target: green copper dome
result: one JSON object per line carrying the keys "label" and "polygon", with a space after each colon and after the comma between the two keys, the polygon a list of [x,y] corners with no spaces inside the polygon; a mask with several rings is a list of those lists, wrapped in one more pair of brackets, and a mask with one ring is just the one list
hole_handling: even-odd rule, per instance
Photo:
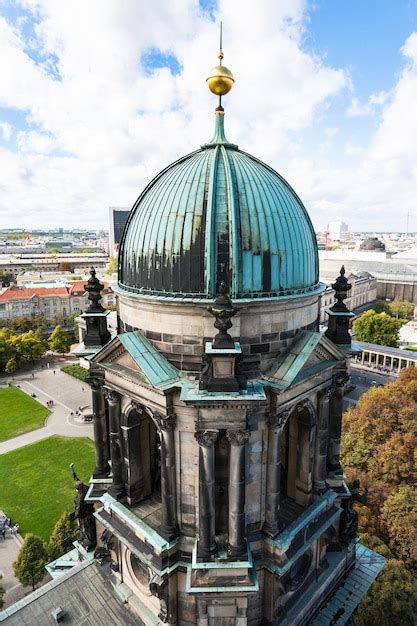
{"label": "green copper dome", "polygon": [[314,229],[304,206],[289,184],[271,168],[226,140],[223,127],[223,111],[216,111],[216,126],[213,140],[196,151],[174,162],[153,179],[138,198],[131,211],[121,242],[119,268],[119,288],[136,293],[203,298],[214,298],[222,279],[226,281],[232,298],[279,297],[311,293],[318,289],[318,255]]}

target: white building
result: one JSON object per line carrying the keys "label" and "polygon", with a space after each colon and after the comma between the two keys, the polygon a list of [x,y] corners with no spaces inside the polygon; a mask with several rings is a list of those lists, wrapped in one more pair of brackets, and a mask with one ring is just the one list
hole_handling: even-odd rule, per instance
{"label": "white building", "polygon": [[347,235],[348,231],[348,226],[346,223],[339,221],[334,221],[329,223],[328,228],[329,239],[333,241],[339,241],[345,239]]}

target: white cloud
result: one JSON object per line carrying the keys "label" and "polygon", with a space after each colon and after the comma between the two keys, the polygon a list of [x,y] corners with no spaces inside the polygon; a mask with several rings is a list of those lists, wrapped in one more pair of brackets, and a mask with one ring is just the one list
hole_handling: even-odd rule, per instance
{"label": "white cloud", "polygon": [[377,107],[382,106],[388,100],[389,95],[386,91],[381,91],[370,95],[366,103],[360,103],[359,98],[353,97],[350,105],[347,110],[347,115],[350,117],[363,117],[372,116],[377,113]]}
{"label": "white cloud", "polygon": [[[2,223],[25,226],[44,225],[105,226],[108,205],[131,206],[146,183],[165,165],[211,138],[215,99],[206,88],[205,77],[217,58],[218,25],[200,11],[197,0],[139,3],[135,0],[98,0],[63,2],[52,0],[24,0],[23,5],[37,16],[36,38],[26,42],[20,30],[23,20],[15,28],[0,19],[0,106],[18,110],[28,117],[29,127],[5,130],[11,136],[16,135],[18,150],[0,148],[0,213]],[[343,69],[330,67],[325,61],[303,49],[306,11],[305,0],[261,0],[256,6],[248,0],[221,0],[219,11],[224,23],[225,64],[231,68],[237,80],[234,89],[224,102],[227,112],[226,131],[228,138],[280,170],[301,195],[317,224],[325,224],[331,218],[355,219],[359,223],[395,220],[400,207],[411,211],[414,202],[417,164],[415,103],[417,98],[417,34],[410,36],[402,50],[408,63],[389,95],[384,92],[371,94],[365,104],[352,100],[350,111],[378,111],[378,125],[370,144],[359,147],[355,138],[345,148],[350,164],[343,167],[330,156],[341,133],[324,118],[327,107],[344,90],[350,89],[350,78]],[[141,55],[151,47],[175,55],[183,71],[174,77],[166,67],[150,75],[140,66]],[[305,131],[320,124],[324,141],[317,152],[301,145]],[[33,61],[34,51],[41,61]]]}

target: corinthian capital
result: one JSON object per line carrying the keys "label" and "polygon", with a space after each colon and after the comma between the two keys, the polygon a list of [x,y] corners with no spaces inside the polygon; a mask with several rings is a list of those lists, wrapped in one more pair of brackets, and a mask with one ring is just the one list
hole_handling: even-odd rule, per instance
{"label": "corinthian capital", "polygon": [[230,431],[228,430],[226,434],[227,438],[229,442],[232,446],[242,446],[246,444],[249,439],[250,435],[250,431],[246,430],[238,430]]}
{"label": "corinthian capital", "polygon": [[196,430],[194,434],[195,438],[200,446],[206,447],[210,447],[214,444],[217,439],[218,435],[218,431],[208,430]]}
{"label": "corinthian capital", "polygon": [[341,371],[343,372],[338,372],[334,374],[332,380],[333,380],[333,384],[336,388],[340,388],[342,387],[349,381],[350,377],[348,373]]}
{"label": "corinthian capital", "polygon": [[104,383],[103,379],[92,376],[88,376],[86,380],[87,384],[88,383],[92,390],[97,391],[101,391],[103,387]]}
{"label": "corinthian capital", "polygon": [[114,403],[120,401],[121,395],[117,392],[115,390],[111,389],[108,387],[103,387],[103,391],[104,395],[108,402]]}
{"label": "corinthian capital", "polygon": [[153,414],[153,420],[159,430],[167,431],[171,431],[175,429],[176,425],[176,416],[172,413],[166,416],[165,416],[158,412],[156,410]]}
{"label": "corinthian capital", "polygon": [[291,409],[287,409],[285,410],[272,413],[268,416],[268,424],[270,428],[283,428],[285,425],[291,413]]}

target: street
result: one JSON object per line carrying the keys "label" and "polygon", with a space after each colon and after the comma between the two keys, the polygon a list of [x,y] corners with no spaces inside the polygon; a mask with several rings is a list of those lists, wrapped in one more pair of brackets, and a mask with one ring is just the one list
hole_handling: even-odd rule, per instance
{"label": "street", "polygon": [[356,368],[352,366],[351,369],[351,377],[349,384],[355,385],[355,389],[345,395],[345,400],[346,408],[350,405],[354,405],[365,392],[372,387],[380,385],[384,385],[397,379],[395,376],[387,375],[375,372],[371,372],[360,368]]}

